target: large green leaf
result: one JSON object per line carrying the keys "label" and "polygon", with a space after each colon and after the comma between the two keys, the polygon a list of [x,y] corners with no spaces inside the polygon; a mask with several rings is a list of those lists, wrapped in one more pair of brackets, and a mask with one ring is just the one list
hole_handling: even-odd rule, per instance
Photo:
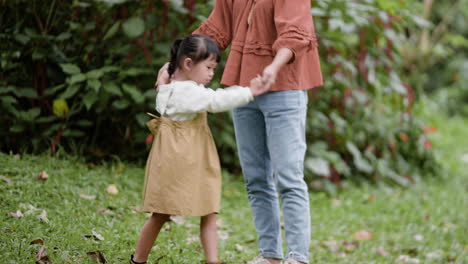
{"label": "large green leaf", "polygon": [[130,38],[135,38],[139,36],[143,33],[145,29],[145,25],[143,19],[140,17],[132,17],[123,23],[122,27],[125,34]]}
{"label": "large green leaf", "polygon": [[112,37],[117,33],[121,23],[122,22],[118,21],[117,22],[113,24],[109,30],[107,32],[103,38],[103,40],[106,40]]}
{"label": "large green leaf", "polygon": [[138,90],[136,86],[129,84],[125,84],[125,82],[122,86],[123,90],[130,95],[133,100],[137,103],[143,103],[144,101],[144,97],[142,93]]}
{"label": "large green leaf", "polygon": [[84,74],[78,73],[79,74],[72,75],[69,80],[69,84],[73,84],[85,81],[86,80],[86,76]]}
{"label": "large green leaf", "polygon": [[87,82],[87,86],[92,89],[96,92],[98,92],[101,86],[101,82],[99,80],[93,79],[88,79]]}
{"label": "large green leaf", "polygon": [[79,67],[77,65],[73,64],[60,64],[61,67],[64,72],[70,75],[72,75],[76,74],[81,73],[81,71]]}
{"label": "large green leaf", "polygon": [[98,98],[96,92],[92,91],[89,91],[83,98],[83,103],[84,103],[87,110],[90,110],[93,104],[96,102]]}
{"label": "large green leaf", "polygon": [[106,81],[103,83],[103,87],[105,91],[109,92],[109,93],[114,95],[121,96],[123,95],[119,87],[115,82],[111,81]]}
{"label": "large green leaf", "polygon": [[79,85],[69,85],[66,90],[59,96],[59,99],[67,99],[73,96],[79,91],[80,87]]}

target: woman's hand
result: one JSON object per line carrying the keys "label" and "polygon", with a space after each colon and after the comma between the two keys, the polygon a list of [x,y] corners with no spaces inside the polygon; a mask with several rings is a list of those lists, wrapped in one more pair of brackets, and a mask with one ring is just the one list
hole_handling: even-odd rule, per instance
{"label": "woman's hand", "polygon": [[262,81],[267,87],[269,89],[275,84],[276,78],[278,73],[280,69],[294,58],[294,54],[293,53],[290,49],[286,48],[282,48],[278,50],[272,63],[266,67],[265,68],[262,74]]}
{"label": "woman's hand", "polygon": [[253,96],[257,96],[266,93],[269,89],[271,87],[266,86],[265,83],[262,82],[262,77],[258,75],[257,76],[257,77],[251,80],[250,83],[250,89]]}
{"label": "woman's hand", "polygon": [[268,65],[263,71],[261,78],[262,83],[269,89],[275,84],[277,75],[279,71],[279,67],[272,63],[273,64]]}
{"label": "woman's hand", "polygon": [[161,85],[168,84],[170,81],[170,77],[168,71],[169,63],[167,62],[161,67],[158,73],[157,79],[155,85],[156,90],[158,86]]}

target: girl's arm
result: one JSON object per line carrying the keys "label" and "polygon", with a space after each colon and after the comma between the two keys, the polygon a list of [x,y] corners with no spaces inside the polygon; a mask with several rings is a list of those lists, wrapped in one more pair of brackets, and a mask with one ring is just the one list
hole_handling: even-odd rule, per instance
{"label": "girl's arm", "polygon": [[198,85],[192,82],[181,82],[175,89],[173,93],[172,99],[169,103],[173,109],[173,113],[187,113],[210,112],[219,112],[226,111],[245,104],[253,100],[253,95],[252,91],[256,92],[247,87],[233,86],[227,88],[215,90]]}

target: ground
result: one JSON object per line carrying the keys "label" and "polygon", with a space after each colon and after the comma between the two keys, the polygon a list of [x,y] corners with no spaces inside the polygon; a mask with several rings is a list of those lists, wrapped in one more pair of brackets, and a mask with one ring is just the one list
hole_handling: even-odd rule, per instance
{"label": "ground", "polygon": [[[44,257],[44,249],[52,263],[95,263],[90,255],[102,254],[108,263],[126,263],[133,252],[138,235],[147,215],[136,211],[140,202],[144,171],[143,166],[132,165],[116,161],[97,166],[85,163],[82,158],[4,154],[0,154],[0,248],[2,263],[36,263],[36,258]],[[310,193],[313,234],[310,251],[312,263],[468,263],[468,224],[467,220],[468,196],[468,147],[466,137],[468,133],[467,120],[459,117],[448,118],[444,116],[430,114],[431,106],[419,109],[430,124],[438,127],[438,133],[432,136],[438,159],[444,166],[444,174],[404,189],[370,185],[350,186],[336,196],[319,193]],[[244,263],[256,255],[256,237],[244,187],[240,176],[224,174],[222,209],[219,218],[220,258],[226,262],[235,264]],[[194,217],[176,217],[173,222],[166,226],[152,251],[149,263],[200,263],[203,259],[198,236],[198,219]]]}

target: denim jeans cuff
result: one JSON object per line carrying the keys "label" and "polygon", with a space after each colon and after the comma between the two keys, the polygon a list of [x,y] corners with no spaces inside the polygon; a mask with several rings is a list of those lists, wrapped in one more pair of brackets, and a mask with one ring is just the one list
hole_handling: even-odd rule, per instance
{"label": "denim jeans cuff", "polygon": [[290,258],[295,260],[298,261],[305,263],[309,263],[309,261],[307,257],[297,252],[296,252],[293,251],[288,253],[287,258]]}
{"label": "denim jeans cuff", "polygon": [[265,258],[281,259],[281,260],[283,259],[283,255],[282,254],[278,254],[273,252],[268,252],[263,251],[260,255]]}

